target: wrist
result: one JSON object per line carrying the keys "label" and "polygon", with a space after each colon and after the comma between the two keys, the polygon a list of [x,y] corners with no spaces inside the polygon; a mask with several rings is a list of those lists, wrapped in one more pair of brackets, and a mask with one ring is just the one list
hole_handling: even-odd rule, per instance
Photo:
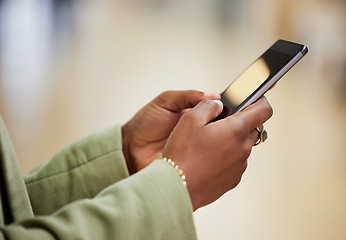
{"label": "wrist", "polygon": [[170,159],[164,158],[161,160],[163,160],[171,165],[177,172],[181,178],[182,181],[188,192],[193,210],[194,211],[195,211],[201,206],[200,201],[200,189],[195,187],[194,178],[190,176],[195,175],[190,173],[191,167],[190,169],[187,162],[183,162],[179,163],[179,165],[172,160]]}
{"label": "wrist", "polygon": [[163,158],[163,161],[167,162],[169,164],[173,167],[174,167],[174,168],[179,175],[181,179],[184,186],[186,187],[186,177],[184,172],[180,169],[179,170],[179,166],[173,161],[171,159]]}
{"label": "wrist", "polygon": [[136,172],[133,162],[130,149],[131,150],[129,142],[128,137],[127,125],[126,124],[121,128],[122,132],[122,151],[125,159],[126,165],[130,176]]}

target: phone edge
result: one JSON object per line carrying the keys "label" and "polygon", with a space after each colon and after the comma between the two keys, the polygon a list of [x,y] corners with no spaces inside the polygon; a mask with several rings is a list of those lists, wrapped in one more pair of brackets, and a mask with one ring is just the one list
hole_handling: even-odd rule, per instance
{"label": "phone edge", "polygon": [[279,80],[297,63],[307,54],[308,50],[307,46],[304,45],[303,49],[299,52],[298,52],[296,56],[289,61],[279,72],[272,77],[266,85],[266,87],[261,89],[250,98],[238,109],[232,113],[230,114],[232,115],[239,112],[243,110],[255,102],[261,97]]}

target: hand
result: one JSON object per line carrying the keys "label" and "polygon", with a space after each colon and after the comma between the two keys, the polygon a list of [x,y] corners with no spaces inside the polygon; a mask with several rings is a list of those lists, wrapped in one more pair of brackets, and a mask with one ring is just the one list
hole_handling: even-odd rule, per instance
{"label": "hand", "polygon": [[223,119],[213,122],[209,122],[220,114],[223,108],[222,102],[218,101],[205,100],[199,103],[195,108],[184,114],[171,134],[163,152],[163,156],[171,159],[185,172],[187,185],[194,210],[213,202],[225,193],[238,185],[247,166],[247,159],[251,152],[252,148],[258,139],[258,133],[254,128],[259,127],[272,116],[272,108],[264,97],[243,111]]}
{"label": "hand", "polygon": [[122,127],[123,143],[123,150],[130,175],[142,169],[151,163],[153,160],[161,158],[163,149],[169,136],[184,112],[193,107],[201,101],[205,99],[215,100],[220,99],[220,94],[210,94],[192,90],[190,91],[176,91],[164,92],[139,111],[133,118]]}

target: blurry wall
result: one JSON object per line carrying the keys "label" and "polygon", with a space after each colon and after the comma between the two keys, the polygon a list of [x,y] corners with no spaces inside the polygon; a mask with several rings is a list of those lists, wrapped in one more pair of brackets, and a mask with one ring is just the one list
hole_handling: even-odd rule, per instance
{"label": "blurry wall", "polygon": [[197,211],[195,217],[199,239],[346,239],[346,125],[346,34],[345,23],[346,3],[342,0],[231,0],[208,0],[174,1],[164,0],[128,1],[46,0],[1,0],[0,11],[0,112],[6,123],[19,159],[23,173],[50,157],[64,145],[74,140],[117,123],[124,123],[146,103],[164,90],[197,89],[212,92],[220,92],[254,59],[279,38],[300,42],[309,46],[310,52],[267,96],[274,109],[274,116],[265,126],[269,133],[269,140],[253,150],[247,170],[240,185],[213,204]]}

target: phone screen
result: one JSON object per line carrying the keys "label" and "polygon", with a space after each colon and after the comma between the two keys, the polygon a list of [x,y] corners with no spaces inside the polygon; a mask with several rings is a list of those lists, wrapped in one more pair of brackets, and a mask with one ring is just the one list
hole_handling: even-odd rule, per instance
{"label": "phone screen", "polygon": [[[277,81],[307,52],[307,48],[302,45],[281,40],[279,40],[254,62],[234,81],[230,85],[221,95],[221,100],[225,107],[223,114],[225,116],[238,112],[242,108],[244,104],[248,103],[248,100],[252,98],[262,90],[265,88],[266,92]],[[296,58],[300,53],[301,57]],[[257,100],[264,92],[258,96]]]}

